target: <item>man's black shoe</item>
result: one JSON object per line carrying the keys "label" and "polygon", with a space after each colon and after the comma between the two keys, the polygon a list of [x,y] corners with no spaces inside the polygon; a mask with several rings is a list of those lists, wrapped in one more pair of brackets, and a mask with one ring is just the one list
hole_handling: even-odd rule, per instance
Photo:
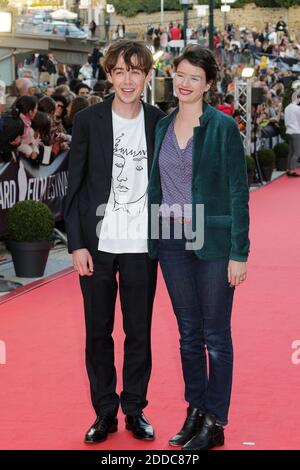
{"label": "man's black shoe", "polygon": [[300,173],[299,175],[297,172],[291,172],[287,171],[286,174],[288,177],[300,177]]}
{"label": "man's black shoe", "polygon": [[182,428],[179,433],[174,436],[168,441],[171,446],[182,446],[186,444],[196,433],[198,433],[201,428],[203,421],[203,415],[199,414],[199,409],[197,408],[187,407],[187,417],[184,423]]}
{"label": "man's black shoe", "polygon": [[113,433],[117,431],[118,421],[115,416],[105,415],[101,417],[98,417],[94,423],[87,432],[85,436],[84,442],[90,444],[99,443],[106,440],[108,433]]}
{"label": "man's black shoe", "polygon": [[204,417],[203,425],[201,429],[188,443],[183,446],[182,450],[187,451],[194,451],[207,450],[224,445],[224,431],[222,427],[216,425],[216,416],[207,414]]}
{"label": "man's black shoe", "polygon": [[132,432],[133,436],[138,439],[147,440],[154,440],[155,436],[153,428],[149,422],[146,418],[143,413],[140,413],[140,414],[136,416],[126,415],[125,424],[126,422],[126,429]]}

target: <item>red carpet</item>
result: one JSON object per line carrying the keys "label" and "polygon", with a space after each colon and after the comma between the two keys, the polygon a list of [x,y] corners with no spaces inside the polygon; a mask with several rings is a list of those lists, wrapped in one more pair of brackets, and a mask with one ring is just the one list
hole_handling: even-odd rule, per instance
{"label": "red carpet", "polygon": [[[299,393],[300,387],[300,365],[292,365],[292,342],[300,339],[300,182],[283,177],[251,195],[251,235],[252,247],[248,270],[248,281],[236,291],[233,318],[233,330],[235,346],[235,371],[230,423],[226,431],[226,449],[300,449],[299,423],[300,419]],[[0,339],[6,343],[7,355],[6,365],[0,364],[0,449],[90,449],[82,443],[84,433],[95,418],[89,400],[89,391],[84,364],[84,326],[81,297],[76,274],[69,274],[0,305]],[[181,425],[185,414],[177,329],[163,282],[160,277],[153,326],[153,371],[149,391],[149,405],[145,412],[155,427],[158,439],[150,444],[137,441],[125,430],[123,416],[119,415],[119,432],[110,436],[108,440],[91,449],[169,449],[167,440]],[[117,341],[116,353],[119,373],[121,368],[123,340],[120,311],[118,307],[115,337]],[[250,446],[243,442],[256,443]]]}

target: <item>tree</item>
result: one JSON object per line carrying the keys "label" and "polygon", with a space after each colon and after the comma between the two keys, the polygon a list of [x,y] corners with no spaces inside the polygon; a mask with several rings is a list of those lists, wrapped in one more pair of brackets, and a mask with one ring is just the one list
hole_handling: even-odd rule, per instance
{"label": "tree", "polygon": [[[152,13],[160,11],[161,0],[157,0],[141,0],[111,0],[111,2],[115,7],[117,14],[123,15],[128,17],[133,16],[140,12]],[[236,0],[236,2],[230,6],[234,8],[240,8],[247,4],[252,3],[259,7],[267,7],[271,8],[278,7],[288,8],[292,6],[300,6],[300,0]],[[179,0],[164,0],[164,7],[165,11],[172,10],[182,10]],[[219,8],[221,5],[221,0],[214,0],[215,8]],[[210,0],[201,0],[200,4],[208,4]],[[0,1],[8,1],[6,0],[0,0]]]}
{"label": "tree", "polygon": [[288,8],[292,6],[300,5],[300,0],[276,0],[276,3],[281,7]]}

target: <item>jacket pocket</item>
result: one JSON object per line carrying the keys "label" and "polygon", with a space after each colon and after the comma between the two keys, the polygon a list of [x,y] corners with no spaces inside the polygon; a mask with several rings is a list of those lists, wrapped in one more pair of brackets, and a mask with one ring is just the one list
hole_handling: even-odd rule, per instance
{"label": "jacket pocket", "polygon": [[230,215],[221,215],[219,216],[206,216],[206,223],[208,227],[214,227],[218,228],[218,227],[222,228],[225,227],[231,227],[232,221],[232,216]]}

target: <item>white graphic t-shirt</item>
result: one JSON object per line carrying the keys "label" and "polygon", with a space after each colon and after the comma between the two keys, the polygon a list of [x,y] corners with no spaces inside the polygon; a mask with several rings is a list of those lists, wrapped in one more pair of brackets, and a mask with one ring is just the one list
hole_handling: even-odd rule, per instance
{"label": "white graphic t-shirt", "polygon": [[143,106],[139,114],[135,119],[122,118],[113,111],[113,130],[114,140],[111,190],[100,232],[98,249],[110,253],[147,253],[147,198],[146,194],[148,182],[148,170],[147,147],[145,134],[144,115]]}

